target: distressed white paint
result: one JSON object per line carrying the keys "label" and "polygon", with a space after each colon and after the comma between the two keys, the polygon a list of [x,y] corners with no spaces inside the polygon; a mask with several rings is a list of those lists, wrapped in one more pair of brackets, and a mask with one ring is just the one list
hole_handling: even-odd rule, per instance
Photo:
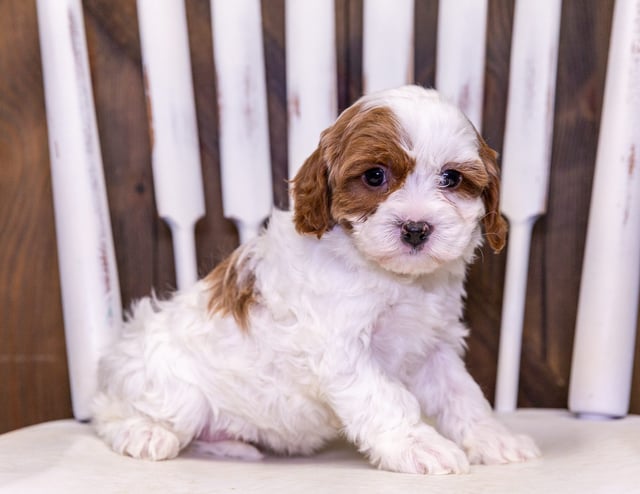
{"label": "distressed white paint", "polygon": [[461,108],[479,132],[481,131],[484,87],[487,15],[488,5],[487,0],[456,0],[439,2],[438,13],[436,87],[444,96]]}
{"label": "distressed white paint", "polygon": [[524,309],[529,259],[529,247],[533,225],[537,217],[545,212],[551,151],[561,4],[561,0],[517,0],[515,6],[508,103],[503,158],[501,207],[510,224],[510,232],[503,304],[495,406],[498,411],[511,411],[516,407]]}
{"label": "distressed white paint", "polygon": [[288,114],[288,167],[289,177],[293,178],[304,161],[317,146],[321,132],[332,124],[337,115],[337,92],[335,22],[335,10],[333,1],[321,0],[287,0],[285,4],[286,46],[286,71]]}
{"label": "distressed white paint", "polygon": [[147,98],[149,108],[153,174],[156,203],[160,217],[167,222],[172,232],[177,284],[177,288],[184,288],[197,281],[197,265],[194,232],[196,222],[205,214],[205,207],[195,108],[185,10],[183,0],[167,0],[160,2],[153,0],[138,0],[137,5]]}
{"label": "distressed white paint", "polygon": [[569,398],[569,408],[578,414],[613,416],[623,416],[628,412],[630,396],[637,321],[640,277],[640,0],[617,0],[614,9],[606,81],[585,251],[576,328]]}
{"label": "distressed white paint", "polygon": [[410,83],[414,81],[414,0],[363,0],[363,93],[369,93]]}
{"label": "distressed white paint", "polygon": [[270,214],[272,203],[272,189],[271,166],[268,132],[267,104],[260,0],[211,0],[214,54],[217,82],[220,131],[220,150],[223,205],[225,216],[236,222],[242,243],[258,233],[264,220]]}
{"label": "distressed white paint", "polygon": [[118,333],[122,319],[119,287],[95,114],[86,45],[81,0],[38,0],[37,7],[43,70],[59,263],[67,353],[74,416],[81,421],[90,418],[89,404],[95,392],[97,373],[97,362],[102,351]]}

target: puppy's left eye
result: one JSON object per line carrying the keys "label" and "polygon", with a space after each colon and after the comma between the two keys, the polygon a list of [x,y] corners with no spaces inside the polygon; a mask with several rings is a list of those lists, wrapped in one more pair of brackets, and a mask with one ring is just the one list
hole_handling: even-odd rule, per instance
{"label": "puppy's left eye", "polygon": [[439,181],[438,187],[448,189],[454,189],[458,187],[462,181],[462,174],[456,170],[448,169],[443,172],[440,176]]}

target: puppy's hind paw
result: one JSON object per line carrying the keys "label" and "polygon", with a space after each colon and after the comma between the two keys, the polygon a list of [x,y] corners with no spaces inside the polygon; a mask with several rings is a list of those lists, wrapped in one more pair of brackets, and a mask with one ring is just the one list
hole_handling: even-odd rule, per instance
{"label": "puppy's hind paw", "polygon": [[159,424],[144,421],[140,421],[135,425],[128,427],[123,427],[117,435],[113,438],[112,446],[115,451],[121,454],[130,456],[135,458],[153,460],[164,460],[173,458],[177,456],[180,450],[180,443],[178,437],[171,431]]}

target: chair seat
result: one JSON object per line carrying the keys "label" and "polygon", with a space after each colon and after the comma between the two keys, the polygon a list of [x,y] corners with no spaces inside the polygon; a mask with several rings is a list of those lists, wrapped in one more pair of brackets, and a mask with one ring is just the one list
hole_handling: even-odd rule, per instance
{"label": "chair seat", "polygon": [[354,448],[344,444],[334,444],[315,456],[307,458],[270,457],[258,462],[218,460],[188,449],[174,460],[162,462],[141,461],[117,455],[95,436],[90,426],[69,420],[44,423],[0,435],[0,492],[21,493],[35,492],[98,493],[128,492],[204,493],[233,491],[238,493],[265,492],[291,493],[308,492],[355,493],[414,492],[443,493],[487,492],[494,493],[584,493],[588,492],[625,493],[640,492],[640,415],[612,421],[594,421],[578,420],[564,410],[520,410],[514,413],[502,415],[502,421],[514,430],[534,436],[543,452],[543,458],[525,463],[500,466],[473,466],[468,475],[424,476],[391,473],[373,469]]}

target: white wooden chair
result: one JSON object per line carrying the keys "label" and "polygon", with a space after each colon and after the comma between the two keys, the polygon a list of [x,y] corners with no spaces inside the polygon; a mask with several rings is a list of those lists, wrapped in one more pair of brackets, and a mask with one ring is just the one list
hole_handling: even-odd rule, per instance
{"label": "white wooden chair", "polygon": [[[475,466],[469,475],[421,477],[376,471],[350,446],[337,444],[311,458],[270,458],[258,463],[214,460],[188,450],[176,459],[156,464],[113,454],[91,431],[87,404],[93,391],[97,356],[116,333],[122,316],[91,92],[80,0],[38,0],[68,356],[75,418],[32,426],[0,436],[0,492],[262,492],[565,492],[640,493],[640,417],[627,415],[640,270],[640,175],[636,160],[640,149],[640,0],[617,0],[616,4],[576,336],[569,410],[515,410],[524,294],[531,228],[536,217],[544,212],[551,134],[549,104],[553,101],[560,1],[516,0],[507,127],[504,149],[504,209],[511,225],[496,405],[506,425],[534,437],[544,453],[543,459],[506,466]],[[143,59],[152,116],[154,181],[159,213],[170,225],[173,236],[178,286],[189,284],[196,278],[193,226],[204,212],[184,9],[181,0],[138,0]],[[225,214],[236,222],[242,240],[255,235],[271,207],[266,98],[261,50],[259,0],[211,0],[221,126],[221,156]],[[336,115],[333,1],[322,0],[290,0],[286,2],[287,84],[291,105],[289,124],[290,176],[314,146],[319,133]],[[459,103],[478,127],[481,120],[486,0],[441,1],[439,12],[439,52],[437,87]],[[363,64],[366,91],[410,82],[413,0],[364,0]],[[629,180],[612,182],[605,179],[619,169]],[[536,84],[523,84],[524,77],[530,77],[535,65]],[[236,89],[245,84],[254,89],[247,94]],[[600,240],[606,223],[607,245]],[[250,122],[242,108],[251,107]]]}

